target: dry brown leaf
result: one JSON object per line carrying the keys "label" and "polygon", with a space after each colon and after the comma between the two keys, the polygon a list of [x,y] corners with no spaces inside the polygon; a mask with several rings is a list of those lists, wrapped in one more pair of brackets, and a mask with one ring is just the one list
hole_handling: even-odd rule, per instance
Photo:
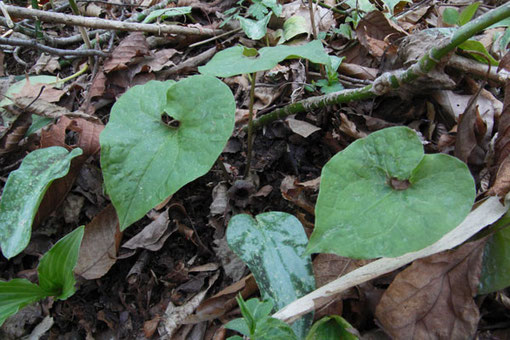
{"label": "dry brown leaf", "polygon": [[106,274],[116,261],[116,256],[119,248],[122,235],[119,229],[119,224],[117,215],[113,206],[111,204],[104,209],[85,227],[85,231],[81,245],[77,264],[75,268],[75,273],[89,280],[97,279]]}
{"label": "dry brown leaf", "polygon": [[178,51],[175,49],[162,49],[164,50],[159,50],[154,53],[154,56],[147,58],[145,58],[143,63],[149,67],[148,72],[157,72],[161,70],[166,67],[172,66],[176,65],[170,60]]}
{"label": "dry brown leaf", "polygon": [[220,292],[201,303],[196,310],[195,314],[188,316],[183,323],[187,324],[200,322],[215,319],[223,316],[238,304],[237,303],[235,298],[239,293],[245,300],[259,289],[252,274],[251,274],[225,288]]}
{"label": "dry brown leaf", "polygon": [[380,11],[372,11],[363,17],[356,29],[356,33],[359,41],[372,55],[378,58],[382,57],[385,54],[395,54],[397,49],[389,49],[391,43],[402,37],[406,36],[408,34],[389,19]]}
{"label": "dry brown leaf", "polygon": [[287,125],[288,125],[292,132],[293,132],[305,138],[306,138],[315,132],[321,130],[321,128],[307,122],[306,121],[298,120],[292,117],[288,117],[286,120]]}
{"label": "dry brown leaf", "polygon": [[297,206],[303,209],[314,216],[314,204],[310,203],[304,192],[304,187],[297,185],[296,177],[292,176],[286,176],[282,181],[280,186],[280,190],[282,194],[283,198],[293,203]]}
{"label": "dry brown leaf", "polygon": [[212,285],[217,279],[220,273],[218,272],[209,278],[209,282],[207,287],[197,294],[186,303],[184,305],[176,307],[171,301],[166,310],[164,315],[161,319],[160,333],[165,334],[170,340],[180,325],[182,325],[184,321],[197,308],[204,299],[206,294]]}
{"label": "dry brown leaf", "polygon": [[[59,118],[58,123],[52,125],[47,129],[43,129],[41,136],[41,147],[56,146],[61,146],[70,149],[77,146],[83,150],[83,155],[86,158],[96,153],[100,150],[99,137],[100,134],[104,128],[102,124],[90,122],[82,118],[77,118],[71,119],[65,116]],[[78,135],[74,144],[70,143],[71,144],[66,143],[66,135],[70,130]]]}
{"label": "dry brown leaf", "polygon": [[122,70],[127,68],[129,64],[133,63],[137,57],[141,57],[149,55],[149,46],[143,33],[139,32],[135,32],[130,34],[124,39],[119,44],[113,51],[111,57],[106,60],[104,64],[104,72],[109,73],[116,70]]}
{"label": "dry brown leaf", "polygon": [[32,67],[29,72],[29,74],[39,74],[42,72],[47,72],[53,75],[56,70],[60,70],[60,65],[58,61],[59,60],[59,56],[45,54],[43,52],[36,62]]}
{"label": "dry brown leaf", "polygon": [[[318,254],[313,261],[313,269],[317,288],[321,287],[330,282],[370,262],[367,260],[356,260],[332,254]],[[342,299],[348,297],[357,297],[356,291],[355,287],[351,289],[327,298],[329,301],[326,305],[317,311],[318,315],[315,317],[319,318],[323,316],[334,314],[341,315],[343,307]]]}
{"label": "dry brown leaf", "polygon": [[415,261],[412,265],[397,275],[393,282],[384,294],[376,310],[376,316],[385,331],[394,339],[469,339],[473,337],[476,331],[479,319],[479,310],[473,299],[477,291],[481,269],[483,251],[486,239],[482,239],[477,241],[465,244],[454,250],[450,250]]}
{"label": "dry brown leaf", "polygon": [[61,97],[67,92],[56,88],[49,84],[37,83],[32,84],[28,77],[25,83],[21,90],[14,95],[14,98],[19,98],[26,97],[34,99],[37,98],[52,103],[58,102],[61,98]]}
{"label": "dry brown leaf", "polygon": [[338,68],[338,72],[345,75],[360,79],[367,80],[373,80],[377,77],[378,71],[377,69],[363,66],[351,63],[342,62]]}
{"label": "dry brown leaf", "polygon": [[14,111],[18,117],[16,119],[8,129],[8,130],[3,136],[0,140],[0,155],[2,155],[18,150],[18,144],[25,136],[26,131],[28,130],[31,124],[31,115],[27,112],[19,112],[15,106],[9,105],[11,106],[3,108],[8,111]]}
{"label": "dry brown leaf", "polygon": [[104,93],[106,88],[106,81],[107,79],[103,71],[99,71],[95,76],[91,84],[87,94],[87,99],[91,99],[95,97],[99,97],[103,96]]}
{"label": "dry brown leaf", "polygon": [[134,236],[121,246],[124,248],[133,249],[143,248],[151,251],[155,251],[159,250],[163,247],[164,243],[168,238],[175,230],[168,230],[169,218],[167,209],[158,216],[154,221],[149,224],[140,232]]}

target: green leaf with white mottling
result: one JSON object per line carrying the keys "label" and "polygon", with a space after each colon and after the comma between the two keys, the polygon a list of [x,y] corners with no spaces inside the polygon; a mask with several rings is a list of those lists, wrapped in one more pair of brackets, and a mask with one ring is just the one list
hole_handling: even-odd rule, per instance
{"label": "green leaf with white mottling", "polygon": [[263,48],[258,51],[258,56],[247,56],[245,50],[253,50],[242,46],[235,46],[224,50],[216,54],[205,66],[199,67],[199,72],[203,74],[212,75],[219,77],[228,77],[241,74],[245,74],[272,69],[280,62],[286,59],[292,59],[303,58],[315,63],[329,65],[330,59],[319,40],[315,40],[306,44],[297,46],[288,46],[284,45]]}
{"label": "green leaf with white mottling", "polygon": [[[308,241],[301,223],[292,215],[281,212],[270,212],[257,215],[255,219],[247,214],[236,215],[230,220],[226,235],[229,246],[249,267],[255,278],[264,299],[273,299],[276,308],[280,309],[291,302],[315,289],[315,284],[310,257],[303,255]],[[299,337],[303,338],[311,324],[312,316],[308,315],[294,323],[292,327]]]}
{"label": "green leaf with white mottling", "polygon": [[14,279],[9,281],[0,281],[0,327],[8,317],[16,313],[20,309],[29,304],[37,301],[48,296],[39,286],[25,279]]}
{"label": "green leaf with white mottling", "polygon": [[[216,78],[202,75],[186,78],[177,83],[152,81],[132,88],[117,100],[111,111],[110,119],[100,136],[101,150],[101,163],[106,189],[118,214],[121,231],[142,217],[151,209],[188,183],[208,172],[223,149],[233,130],[234,124],[235,102],[229,87]],[[162,117],[172,122],[165,124]]]}
{"label": "green leaf with white mottling", "polygon": [[346,320],[341,317],[337,315],[330,315],[332,316],[327,316],[315,322],[305,340],[336,340],[340,339],[345,340],[358,340],[359,338],[353,334],[355,330]]}
{"label": "green leaf with white mottling", "polygon": [[315,227],[308,246],[307,253],[330,253],[353,258],[397,257],[406,253],[419,250],[435,242],[462,222],[471,209],[475,196],[475,188],[474,181],[466,165],[458,159],[445,154],[424,155],[422,143],[414,131],[406,127],[392,127],[375,132],[365,138],[357,140],[336,155],[323,167],[319,194],[316,205]]}
{"label": "green leaf with white mottling", "polygon": [[39,287],[50,295],[59,299],[64,300],[74,294],[75,290],[74,286],[76,282],[73,272],[77,262],[80,247],[84,232],[84,225],[77,228],[62,238],[41,258],[38,268],[39,282]]}
{"label": "green leaf with white mottling", "polygon": [[82,150],[77,148],[69,152],[64,147],[50,147],[33,151],[24,158],[21,166],[10,174],[5,185],[0,206],[0,245],[3,255],[8,259],[20,253],[29,243],[32,224],[40,203],[46,191],[54,180],[63,177],[68,173],[71,159],[82,154]]}

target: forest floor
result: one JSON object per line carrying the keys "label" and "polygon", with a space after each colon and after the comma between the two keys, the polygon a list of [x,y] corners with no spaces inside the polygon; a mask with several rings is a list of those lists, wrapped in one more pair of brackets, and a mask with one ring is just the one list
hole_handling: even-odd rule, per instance
{"label": "forest floor", "polygon": [[[26,46],[10,46],[8,41],[1,41],[0,72],[4,96],[28,97],[43,103],[42,108],[18,110],[12,105],[2,111],[0,177],[4,186],[9,174],[18,168],[28,153],[51,146],[82,147],[85,156],[72,164],[67,176],[54,182],[47,192],[34,221],[29,245],[18,255],[8,260],[0,256],[0,279],[26,278],[36,283],[39,259],[55,242],[82,224],[90,233],[78,260],[76,293],[66,300],[48,298],[26,307],[7,320],[0,330],[0,339],[60,339],[225,339],[235,333],[221,326],[241,315],[234,297],[240,292],[245,299],[260,295],[248,268],[228,247],[224,234],[232,216],[242,213],[254,215],[279,210],[297,216],[309,236],[314,228],[314,209],[323,165],[354,141],[387,127],[407,126],[418,132],[427,153],[453,154],[467,164],[475,180],[478,198],[483,197],[494,183],[500,162],[493,160],[495,136],[510,111],[504,89],[509,86],[508,72],[495,66],[486,74],[488,57],[483,51],[456,53],[440,64],[438,72],[384,96],[331,105],[279,119],[255,131],[250,176],[244,177],[247,159],[247,126],[249,114],[250,80],[247,74],[224,78],[236,100],[235,129],[218,160],[206,174],[193,180],[122,232],[114,209],[105,190],[101,169],[99,135],[108,121],[113,105],[128,89],[152,80],[179,80],[199,73],[197,68],[207,63],[215,53],[238,44],[257,49],[282,43],[299,44],[320,37],[327,53],[344,59],[328,80],[325,69],[303,59],[286,59],[270,70],[256,73],[254,111],[257,118],[289,103],[341,89],[362,88],[384,72],[407,67],[410,56],[402,57],[403,44],[416,44],[411,52],[419,57],[430,50],[436,39],[418,35],[428,28],[457,27],[445,13],[462,12],[471,1],[358,1],[342,1],[323,1],[324,7],[297,1],[278,1],[284,8],[279,18],[273,16],[262,39],[250,39],[240,27],[237,16],[255,19],[272,10],[266,1],[210,1],[185,0],[101,1],[78,1],[79,8],[87,17],[141,23],[148,8],[189,8],[189,14],[153,18],[145,26],[170,24],[190,28],[191,32],[167,33],[97,29],[84,24],[92,39],[102,39],[83,56],[61,55]],[[480,296],[464,286],[477,286],[483,257],[481,249],[477,258],[469,258],[477,276],[471,282],[456,281],[445,273],[443,288],[424,286],[416,294],[448,301],[441,307],[403,312],[388,325],[374,315],[382,296],[403,268],[337,294],[326,307],[316,311],[315,320],[326,315],[342,315],[363,339],[411,338],[403,334],[413,334],[417,340],[429,332],[430,338],[510,339],[510,302],[507,289]],[[36,25],[32,16],[16,19],[14,33],[0,21],[2,33],[10,38],[33,41],[40,32],[39,45],[75,52],[83,43],[78,26],[43,20]],[[322,254],[312,256],[317,288],[369,262]],[[489,28],[476,37],[496,62],[503,59],[507,47],[500,43],[506,27]],[[473,15],[478,16],[504,3],[490,0],[482,2]],[[293,32],[282,31],[284,20],[299,16]],[[67,1],[52,4],[64,14],[71,15]],[[48,83],[74,75],[60,88]],[[7,92],[11,85],[27,79],[26,84]],[[66,110],[51,117],[52,105]],[[15,6],[28,8],[30,4],[17,0]],[[34,115],[50,117],[41,123]],[[39,5],[50,13],[50,3]],[[230,14],[235,16],[221,27]],[[247,12],[252,4],[260,6]]]}

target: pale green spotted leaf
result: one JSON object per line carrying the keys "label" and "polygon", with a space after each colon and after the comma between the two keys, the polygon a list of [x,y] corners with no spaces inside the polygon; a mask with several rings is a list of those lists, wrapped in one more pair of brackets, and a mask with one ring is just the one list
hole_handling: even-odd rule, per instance
{"label": "pale green spotted leaf", "polygon": [[3,255],[8,259],[20,253],[29,243],[32,224],[40,203],[47,189],[54,180],[63,177],[68,173],[71,159],[82,154],[82,150],[77,148],[69,152],[64,148],[55,146],[34,151],[27,155],[18,169],[10,174],[5,185],[0,206],[0,245]]}
{"label": "pale green spotted leaf", "polygon": [[483,257],[483,263],[478,294],[486,294],[500,290],[510,286],[510,211],[493,226],[494,229],[500,229],[490,238],[485,247]]}
{"label": "pale green spotted leaf", "polygon": [[79,251],[84,232],[84,226],[80,226],[61,239],[42,257],[38,266],[39,286],[44,291],[50,296],[54,296],[59,299],[64,300],[74,294],[75,290],[74,286],[76,282],[74,276],[73,271],[77,263]]}
{"label": "pale green spotted leaf", "polygon": [[[230,220],[226,235],[229,246],[247,265],[253,274],[264,299],[272,299],[277,309],[281,308],[300,297],[315,289],[315,284],[310,257],[303,254],[308,241],[301,223],[292,215],[281,212],[270,212],[257,215],[255,218],[245,214],[236,215]],[[292,327],[299,338],[303,338],[311,324],[312,316],[308,315],[294,323]]]}
{"label": "pale green spotted leaf", "polygon": [[397,257],[406,253],[419,250],[435,242],[462,222],[469,212],[474,201],[475,191],[474,181],[466,165],[458,159],[444,154],[425,155],[420,140],[414,131],[406,127],[392,127],[375,132],[365,138],[357,140],[333,157],[322,169],[320,189],[316,207],[315,227],[308,246],[307,253],[330,253],[353,258]]}
{"label": "pale green spotted leaf", "polygon": [[25,279],[15,279],[8,281],[0,281],[0,327],[8,317],[16,313],[20,309],[27,305],[47,297],[47,294],[37,285]]}
{"label": "pale green spotted leaf", "polygon": [[247,48],[242,46],[235,46],[224,50],[216,54],[205,66],[199,67],[200,73],[220,77],[227,77],[272,69],[280,62],[286,59],[292,59],[303,58],[315,63],[329,65],[330,59],[319,40],[315,40],[306,44],[298,46],[287,46],[283,45],[263,48],[258,51],[258,56],[247,56],[245,52]]}
{"label": "pale green spotted leaf", "polygon": [[151,209],[188,183],[208,172],[223,149],[233,130],[235,106],[234,98],[229,88],[217,78],[206,76],[193,76],[176,83],[170,81],[164,82],[153,81],[132,88],[117,100],[111,111],[110,120],[100,136],[101,150],[101,163],[106,189],[118,214],[121,231],[142,217]]}

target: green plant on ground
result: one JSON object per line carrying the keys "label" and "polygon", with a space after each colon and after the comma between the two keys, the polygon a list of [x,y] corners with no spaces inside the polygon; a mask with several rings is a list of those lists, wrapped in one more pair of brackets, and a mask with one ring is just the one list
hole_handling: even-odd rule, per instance
{"label": "green plant on ground", "polygon": [[61,239],[41,258],[37,269],[38,273],[39,284],[35,284],[25,279],[15,279],[8,281],[0,281],[0,316],[0,326],[11,315],[15,314],[19,309],[29,304],[53,295],[56,299],[65,300],[74,294],[76,281],[74,277],[73,271],[78,259],[78,255],[81,242],[84,232],[84,227],[82,226],[65,236]]}
{"label": "green plant on ground", "polygon": [[234,128],[234,118],[235,104],[231,91],[223,82],[211,76],[192,76],[176,83],[172,81],[162,82],[153,81],[131,88],[116,102],[111,111],[110,119],[100,137],[101,151],[101,164],[106,190],[117,212],[121,231],[125,229],[145,215],[148,211],[174,193],[186,184],[208,172],[223,149]]}
{"label": "green plant on ground", "polygon": [[[250,39],[257,40],[263,38],[266,34],[267,30],[267,26],[272,15],[279,17],[282,12],[282,5],[278,4],[278,0],[253,0],[248,8],[244,5],[245,1],[244,0],[240,0],[235,4],[238,5],[224,12],[226,17],[220,27],[222,27],[231,20],[239,20],[241,27],[245,33]],[[244,16],[240,13],[245,12]]]}
{"label": "green plant on ground", "polygon": [[204,66],[199,67],[199,72],[203,74],[219,77],[229,77],[242,74],[250,74],[251,83],[249,109],[249,119],[248,126],[246,166],[245,171],[245,177],[249,176],[251,160],[251,151],[254,137],[253,130],[253,110],[256,72],[270,70],[284,60],[289,59],[304,58],[314,63],[326,65],[331,67],[332,60],[336,62],[337,59],[332,59],[325,51],[319,39],[312,42],[298,46],[287,46],[283,45],[272,47],[265,47],[258,50],[241,46],[235,46],[224,50],[218,53]]}
{"label": "green plant on ground", "polygon": [[354,142],[337,154],[322,168],[321,185],[316,205],[315,227],[306,253],[326,252],[354,258],[396,257],[406,253],[419,250],[435,242],[463,221],[471,209],[475,196],[475,188],[474,181],[465,163],[454,157],[444,154],[424,155],[423,147],[420,140],[414,131],[406,127],[393,127],[374,132],[367,137]]}

